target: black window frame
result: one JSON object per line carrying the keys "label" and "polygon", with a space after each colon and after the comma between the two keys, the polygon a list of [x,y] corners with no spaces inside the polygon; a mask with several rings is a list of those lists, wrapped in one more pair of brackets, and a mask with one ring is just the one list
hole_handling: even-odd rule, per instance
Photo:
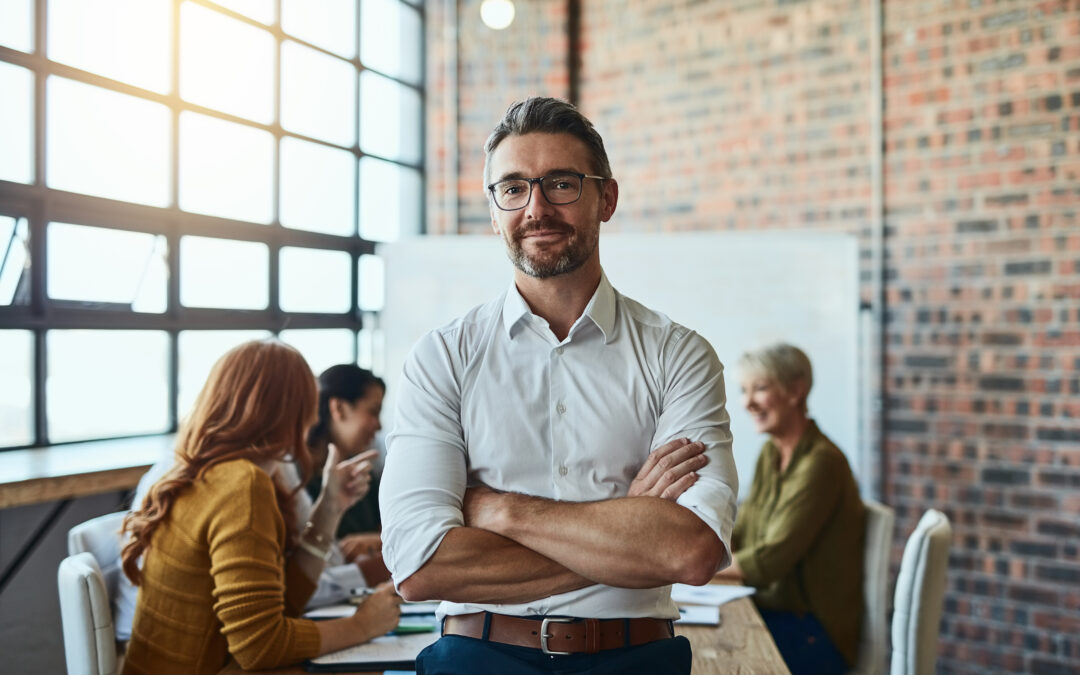
{"label": "black window frame", "polygon": [[[284,329],[350,329],[353,334],[353,360],[357,359],[359,331],[378,328],[378,313],[361,309],[358,268],[361,256],[374,255],[377,242],[360,237],[360,164],[363,157],[377,158],[418,172],[422,186],[427,182],[423,151],[415,164],[364,152],[360,149],[361,73],[367,70],[360,59],[362,0],[356,0],[356,54],[351,60],[284,32],[281,27],[281,0],[276,0],[276,20],[269,26],[207,0],[172,0],[171,38],[172,86],[169,94],[161,94],[47,59],[47,0],[35,0],[35,47],[29,54],[0,45],[0,61],[27,68],[34,74],[34,176],[31,184],[0,180],[0,215],[28,220],[29,252],[29,304],[0,306],[0,330],[29,330],[33,336],[32,401],[33,441],[28,445],[0,446],[0,451],[51,445],[46,416],[47,332],[51,330],[84,329],[165,331],[169,337],[168,390],[168,433],[175,432],[178,422],[178,336],[184,330],[265,330],[276,336]],[[169,108],[171,130],[170,205],[158,208],[46,187],[46,80],[54,75],[163,104]],[[46,292],[47,267],[46,228],[51,221],[165,236],[168,248],[167,308],[163,314],[140,313],[110,304],[49,299]],[[185,2],[201,5],[270,33],[275,39],[274,121],[263,124],[182,100],[179,95],[179,52],[180,6]],[[270,132],[274,137],[273,218],[268,225],[181,211],[178,205],[180,113],[186,110]],[[281,51],[286,39],[354,66],[356,82],[355,140],[350,148],[285,130],[280,123]],[[352,153],[356,168],[353,198],[354,234],[346,236],[286,228],[280,221],[281,140],[286,136]],[[268,306],[262,310],[193,308],[180,305],[179,238],[189,235],[263,243],[269,247]],[[346,251],[350,256],[350,310],[342,313],[285,312],[279,306],[279,260],[282,247]],[[395,0],[399,5],[418,14],[420,75],[416,83],[375,70],[371,71],[418,92],[421,108],[419,128],[420,148],[425,148],[425,11],[422,3]],[[418,233],[425,233],[425,203],[420,197]],[[69,441],[104,440],[157,434],[126,434]]]}

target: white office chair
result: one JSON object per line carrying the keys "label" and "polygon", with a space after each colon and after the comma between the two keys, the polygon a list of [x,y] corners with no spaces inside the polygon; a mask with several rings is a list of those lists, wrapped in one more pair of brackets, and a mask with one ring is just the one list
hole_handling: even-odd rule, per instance
{"label": "white office chair", "polygon": [[114,598],[118,579],[122,572],[120,564],[121,540],[119,533],[126,510],[104,515],[81,523],[71,528],[68,533],[68,554],[73,555],[84,552],[89,552],[95,557],[104,577],[109,599]]}
{"label": "white office chair", "polygon": [[863,613],[859,648],[856,665],[850,673],[861,675],[882,675],[885,671],[888,625],[887,607],[888,597],[889,564],[895,515],[892,508],[871,500],[865,502],[866,511],[863,582]]}
{"label": "white office chair", "polygon": [[63,559],[60,564],[58,572],[58,586],[68,675],[115,675],[119,669],[119,665],[109,599],[104,578],[95,558],[91,553],[83,552]]}
{"label": "white office chair", "polygon": [[931,508],[925,513],[908,539],[904,551],[896,585],[892,626],[892,648],[891,675],[928,675],[934,672],[937,655],[939,627],[943,606],[948,558],[952,532],[947,516]]}
{"label": "white office chair", "polygon": [[104,674],[118,672],[120,663],[115,636],[116,597],[119,578],[122,573],[120,557],[121,545],[119,530],[126,512],[122,511],[101,516],[74,526],[68,533],[68,552],[70,557],[61,563],[58,579],[59,584],[67,663],[69,675]]}

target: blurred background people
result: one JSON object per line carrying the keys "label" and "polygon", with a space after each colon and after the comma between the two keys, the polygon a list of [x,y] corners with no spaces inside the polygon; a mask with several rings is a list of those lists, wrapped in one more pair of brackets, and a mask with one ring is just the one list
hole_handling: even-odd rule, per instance
{"label": "blurred background people", "polygon": [[789,344],[778,343],[744,354],[738,363],[743,403],[758,431],[769,436],[759,455],[749,496],[739,509],[733,533],[734,562],[718,576],[756,587],[755,601],[792,673],[846,673],[856,661],[862,611],[862,584],[865,513],[857,485],[846,458],[808,415],[807,399],[813,383],[812,365],[803,351]]}
{"label": "blurred background people", "polygon": [[[348,458],[365,453],[366,460],[374,464],[378,453],[372,449],[377,432],[381,429],[380,416],[386,389],[384,381],[370,371],[353,364],[338,364],[327,369],[318,376],[318,420],[308,432],[307,440],[315,468],[323,466],[331,442]],[[336,533],[344,560],[361,564],[372,583],[387,580],[389,576],[381,562],[380,518],[378,504],[378,477],[373,472],[371,485],[366,495],[344,513]],[[322,476],[317,470],[307,486],[308,493],[314,500],[322,489]]]}
{"label": "blurred background people", "polygon": [[316,417],[317,396],[314,376],[298,351],[276,340],[246,342],[228,352],[217,362],[177,436],[175,464],[150,488],[139,509],[126,516],[124,530],[132,536],[121,553],[125,575],[140,588],[123,673],[217,673],[231,657],[244,669],[272,668],[294,663],[378,637],[398,624],[400,599],[389,584],[382,586],[348,618],[316,622],[296,618],[315,588],[343,512],[368,491],[371,463],[362,456],[343,461],[336,447],[329,445],[322,490],[301,527],[296,517],[297,486],[290,486],[280,467],[295,463],[303,480],[313,466],[305,435]]}

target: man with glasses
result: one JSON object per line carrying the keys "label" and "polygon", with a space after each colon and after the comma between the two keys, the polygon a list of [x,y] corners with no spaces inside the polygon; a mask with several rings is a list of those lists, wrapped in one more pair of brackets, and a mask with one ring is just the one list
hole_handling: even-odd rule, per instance
{"label": "man with glasses", "polygon": [[599,228],[613,216],[619,194],[599,133],[572,105],[552,98],[533,98],[511,106],[486,143],[485,178],[493,225],[515,267],[513,282],[499,298],[428,334],[414,348],[403,369],[381,492],[384,556],[402,595],[410,600],[439,599],[444,636],[417,659],[418,673],[690,673],[690,644],[671,629],[678,612],[669,595],[671,582],[703,584],[728,563],[737,488],[720,361],[704,338],[615,291],[598,261]]}

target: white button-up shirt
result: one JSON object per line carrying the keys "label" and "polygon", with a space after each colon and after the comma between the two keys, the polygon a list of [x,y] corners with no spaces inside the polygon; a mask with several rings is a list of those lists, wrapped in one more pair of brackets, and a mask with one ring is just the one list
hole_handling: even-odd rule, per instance
{"label": "white button-up shirt", "polygon": [[[698,471],[698,481],[676,500],[703,520],[729,549],[739,486],[733,459],[721,364],[706,339],[615,291],[603,274],[596,292],[564,341],[559,342],[545,320],[533,314],[513,283],[505,294],[422,338],[408,357],[397,389],[397,404],[380,491],[383,554],[397,584],[415,573],[434,553],[449,529],[464,525],[461,507],[466,485],[484,484],[494,489],[575,502],[622,498],[652,449],[681,436],[705,443],[709,463]],[[439,617],[485,610],[510,615],[559,615],[596,618],[679,617],[668,587],[629,590],[601,584],[520,604],[441,603]]]}

